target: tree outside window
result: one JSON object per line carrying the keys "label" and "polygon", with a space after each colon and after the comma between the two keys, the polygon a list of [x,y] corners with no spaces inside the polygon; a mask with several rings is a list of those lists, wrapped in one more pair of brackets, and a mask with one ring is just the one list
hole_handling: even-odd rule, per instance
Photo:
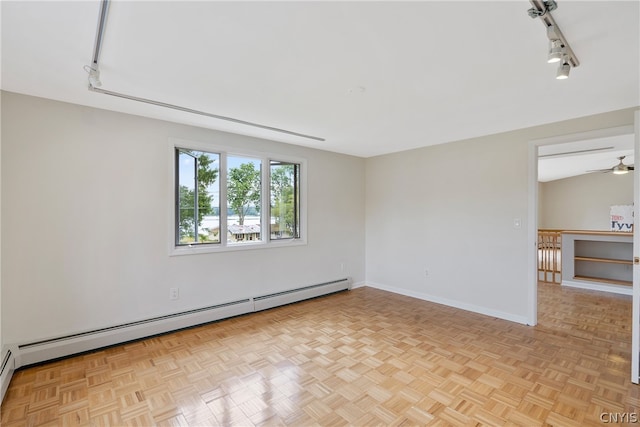
{"label": "tree outside window", "polygon": [[299,238],[299,164],[281,162],[272,160],[270,163],[270,205],[271,227],[271,239],[274,240],[278,239]]}
{"label": "tree outside window", "polygon": [[255,159],[230,156],[227,159],[227,225],[227,238],[230,243],[240,243],[260,241],[262,237],[261,228],[262,224],[260,212],[261,202],[261,162]]}

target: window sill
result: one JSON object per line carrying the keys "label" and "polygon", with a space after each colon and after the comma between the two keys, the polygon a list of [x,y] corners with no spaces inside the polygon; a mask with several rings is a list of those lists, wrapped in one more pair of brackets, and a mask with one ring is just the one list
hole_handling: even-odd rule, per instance
{"label": "window sill", "polygon": [[220,244],[211,244],[188,246],[171,247],[169,256],[175,256],[192,255],[225,252],[232,252],[248,250],[281,248],[295,246],[302,246],[307,244],[306,239],[289,239],[285,240],[275,240],[266,242],[238,243],[233,243],[223,246]]}

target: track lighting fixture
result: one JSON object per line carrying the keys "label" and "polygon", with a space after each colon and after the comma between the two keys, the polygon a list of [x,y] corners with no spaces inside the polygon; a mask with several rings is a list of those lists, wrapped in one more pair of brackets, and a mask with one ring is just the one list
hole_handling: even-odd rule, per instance
{"label": "track lighting fixture", "polygon": [[548,63],[556,63],[561,61],[564,51],[561,41],[557,39],[553,39],[549,41],[550,47],[548,57]]}
{"label": "track lighting fixture", "polygon": [[547,58],[547,63],[560,63],[556,77],[558,79],[567,79],[569,75],[570,69],[579,66],[579,62],[564,36],[558,27],[551,13],[558,8],[557,4],[555,0],[529,0],[533,7],[528,10],[528,15],[532,18],[541,20],[545,27],[549,41],[549,50]]}
{"label": "track lighting fixture", "polygon": [[102,84],[100,80],[100,72],[97,66],[90,66],[86,65],[85,67],[84,65],[84,70],[88,73],[88,77],[89,85],[92,87],[100,87]]}
{"label": "track lighting fixture", "polygon": [[543,17],[549,12],[554,11],[557,7],[557,2],[554,0],[545,0],[540,2],[542,7],[537,7],[540,5],[531,3],[535,6],[528,10],[528,15],[532,18]]}
{"label": "track lighting fixture", "polygon": [[565,57],[563,57],[562,61],[558,68],[557,72],[556,79],[561,80],[566,79],[569,77],[569,73],[571,68],[571,66],[568,60],[565,55]]}
{"label": "track lighting fixture", "polygon": [[92,86],[96,87],[100,87],[102,84],[100,80],[100,71],[97,69],[91,69],[91,71],[89,74],[89,82]]}

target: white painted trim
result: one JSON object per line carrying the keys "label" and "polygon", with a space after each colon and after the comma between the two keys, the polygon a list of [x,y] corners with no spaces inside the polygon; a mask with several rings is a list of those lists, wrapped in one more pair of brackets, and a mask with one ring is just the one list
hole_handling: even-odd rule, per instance
{"label": "white painted trim", "polygon": [[[637,385],[640,381],[640,265],[633,264],[632,309],[632,323],[631,328],[632,332],[631,361],[631,381]],[[638,219],[640,215],[637,207],[640,206],[640,145],[640,110],[636,110],[634,116],[634,166],[635,170],[634,177],[634,204],[635,208],[634,223],[633,250],[633,258],[640,257],[640,225]]]}
{"label": "white painted trim", "polygon": [[354,289],[368,286],[366,281],[359,281],[361,282],[354,283],[351,285],[351,289]]}
{"label": "white painted trim", "polygon": [[474,305],[459,301],[439,297],[424,293],[406,290],[369,281],[367,281],[367,286],[378,289],[431,302],[459,309],[484,315],[518,323],[528,325],[526,316],[520,316],[496,310],[489,309],[485,307]]}
{"label": "white painted trim", "polygon": [[527,266],[529,273],[527,280],[528,285],[527,292],[527,324],[533,326],[537,325],[537,303],[538,261],[537,235],[538,223],[538,171],[538,146],[534,143],[530,143],[528,149],[528,215],[527,236],[528,240],[527,253]]}
{"label": "white painted trim", "polygon": [[562,280],[561,285],[569,287],[613,293],[625,295],[632,295],[633,291],[631,287],[620,285],[607,284],[603,284],[591,282],[586,282],[570,280]]}
{"label": "white painted trim", "polygon": [[307,245],[307,242],[301,239],[290,239],[286,240],[275,240],[268,242],[263,241],[257,242],[252,242],[237,244],[231,243],[224,246],[219,244],[201,245],[191,247],[187,246],[181,247],[174,247],[170,249],[170,256],[178,256],[204,254],[210,253],[242,251],[261,249],[269,249],[281,247],[303,246]]}

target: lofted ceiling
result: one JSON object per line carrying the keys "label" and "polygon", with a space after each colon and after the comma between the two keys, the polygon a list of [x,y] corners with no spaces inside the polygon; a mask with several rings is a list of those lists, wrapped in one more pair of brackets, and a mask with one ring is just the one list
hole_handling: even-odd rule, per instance
{"label": "lofted ceiling", "polygon": [[619,162],[618,158],[624,156],[623,163],[628,166],[634,165],[634,134],[623,134],[612,136],[602,137],[565,143],[543,146],[539,148],[538,169],[538,182],[546,182],[591,173],[606,173],[599,170],[615,167]]}
{"label": "lofted ceiling", "polygon": [[91,63],[100,6],[99,1],[2,1],[2,90],[15,92],[366,157],[496,133],[640,105],[640,3],[636,1],[560,1],[553,15],[581,63],[565,81],[555,80],[556,66],[546,63],[548,44],[543,23],[528,16],[529,1],[352,1],[221,2],[217,1],[112,1],[100,61],[102,88],[322,138],[316,140],[107,96],[87,90],[87,74],[82,67]]}

